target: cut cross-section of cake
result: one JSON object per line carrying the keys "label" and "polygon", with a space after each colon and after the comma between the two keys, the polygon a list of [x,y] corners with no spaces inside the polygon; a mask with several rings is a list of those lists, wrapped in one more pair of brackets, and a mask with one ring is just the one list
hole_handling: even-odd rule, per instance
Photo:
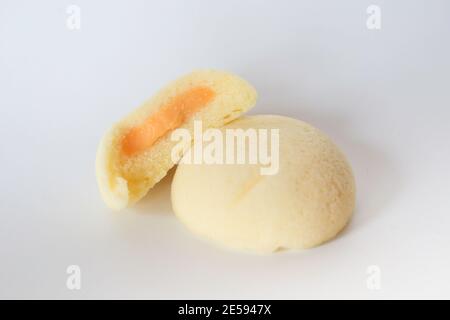
{"label": "cut cross-section of cake", "polygon": [[102,197],[109,207],[117,210],[127,207],[142,198],[155,184],[161,180],[176,163],[172,158],[172,149],[180,143],[170,139],[171,132],[178,128],[187,129],[192,132],[196,120],[202,121],[203,130],[220,127],[236,119],[255,105],[257,94],[253,87],[243,79],[229,73],[210,70],[200,70],[191,73],[175,81],[161,90],[152,98],[112,127],[101,140],[97,153],[96,166],[97,178]]}

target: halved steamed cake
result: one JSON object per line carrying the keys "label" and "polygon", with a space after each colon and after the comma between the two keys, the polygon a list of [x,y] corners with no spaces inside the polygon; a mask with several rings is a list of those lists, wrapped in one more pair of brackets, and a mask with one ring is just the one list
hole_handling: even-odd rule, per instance
{"label": "halved steamed cake", "polygon": [[103,138],[100,143],[97,154],[96,165],[97,178],[102,197],[109,207],[116,209],[122,209],[139,200],[158,182],[162,179],[175,164],[172,160],[171,155],[172,148],[179,143],[170,139],[171,132],[177,128],[186,128],[192,132],[194,120],[201,120],[203,129],[220,127],[232,121],[255,105],[257,94],[253,87],[242,79],[234,75],[224,72],[209,70],[202,70],[193,72],[175,81],[160,91],[152,98],[112,127]]}

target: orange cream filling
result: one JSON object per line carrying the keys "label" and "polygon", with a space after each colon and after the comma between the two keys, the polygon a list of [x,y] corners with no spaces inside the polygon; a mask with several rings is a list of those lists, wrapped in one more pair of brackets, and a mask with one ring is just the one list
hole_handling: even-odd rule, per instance
{"label": "orange cream filling", "polygon": [[126,134],[122,140],[122,153],[127,156],[132,156],[140,153],[150,148],[155,142],[169,131],[174,129],[180,126],[191,116],[209,103],[213,99],[215,95],[214,91],[207,87],[199,86],[190,89],[174,97],[165,105],[152,115],[147,118],[142,124],[132,128]]}

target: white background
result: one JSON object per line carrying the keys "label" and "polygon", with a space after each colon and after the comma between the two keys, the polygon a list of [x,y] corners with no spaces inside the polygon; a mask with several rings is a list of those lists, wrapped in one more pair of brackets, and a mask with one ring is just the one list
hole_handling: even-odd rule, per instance
{"label": "white background", "polygon": [[[409,298],[450,298],[450,124],[450,18],[450,3],[444,0],[390,1],[298,1],[201,0],[157,1],[0,1],[0,166],[1,170],[0,219],[0,298]],[[252,112],[288,115],[311,123],[330,135],[347,155],[354,168],[358,190],[357,208],[351,224],[336,240],[315,249],[261,256],[225,251],[191,235],[172,215],[169,194],[170,183],[167,179],[134,208],[118,213],[111,212],[102,202],[96,184],[94,166],[96,147],[106,129],[172,79],[200,67],[223,69],[237,73],[253,84],[259,92],[259,100]],[[82,290],[72,291],[66,288],[66,267],[79,264],[82,272]],[[367,8],[371,3],[381,7],[381,31],[366,28]],[[81,30],[68,30],[66,7],[76,3],[81,9]],[[367,268],[373,264],[381,269],[381,290],[369,290]]]}

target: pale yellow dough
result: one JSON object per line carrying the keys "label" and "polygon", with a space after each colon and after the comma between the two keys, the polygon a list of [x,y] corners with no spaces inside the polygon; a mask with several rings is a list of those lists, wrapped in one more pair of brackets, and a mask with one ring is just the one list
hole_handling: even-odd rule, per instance
{"label": "pale yellow dough", "polygon": [[328,137],[310,125],[295,119],[280,116],[266,115],[239,118],[223,128],[261,128],[265,129],[280,128],[279,174],[262,176],[259,170],[259,165],[237,165],[179,164],[173,180],[171,192],[173,209],[179,219],[194,233],[226,247],[262,253],[272,252],[282,249],[299,249],[317,246],[335,237],[344,227],[351,217],[355,204],[355,184],[351,169],[344,156]]}
{"label": "pale yellow dough", "polygon": [[[112,127],[101,140],[97,153],[96,166],[97,179],[100,191],[104,200],[108,206],[114,209],[122,209],[141,199],[156,183],[160,181],[175,164],[171,157],[171,150],[179,142],[171,141],[170,135],[174,128],[170,128],[164,135],[148,138],[152,125],[148,126],[143,130],[134,132],[137,138],[130,133],[133,128],[138,128],[149,121],[157,124],[153,126],[159,130],[165,125],[180,122],[177,128],[185,128],[192,131],[194,120],[201,120],[204,129],[212,127],[220,127],[232,121],[255,105],[256,99],[256,92],[251,85],[239,77],[225,72],[209,70],[199,70],[180,78],[161,90],[152,98]],[[193,113],[187,113],[187,116],[179,116],[185,110],[184,106],[204,100],[206,104]],[[148,120],[172,104],[177,108],[164,113],[163,125],[159,126],[158,121]],[[123,147],[127,137],[132,142]],[[183,101],[184,97],[191,101]]]}

